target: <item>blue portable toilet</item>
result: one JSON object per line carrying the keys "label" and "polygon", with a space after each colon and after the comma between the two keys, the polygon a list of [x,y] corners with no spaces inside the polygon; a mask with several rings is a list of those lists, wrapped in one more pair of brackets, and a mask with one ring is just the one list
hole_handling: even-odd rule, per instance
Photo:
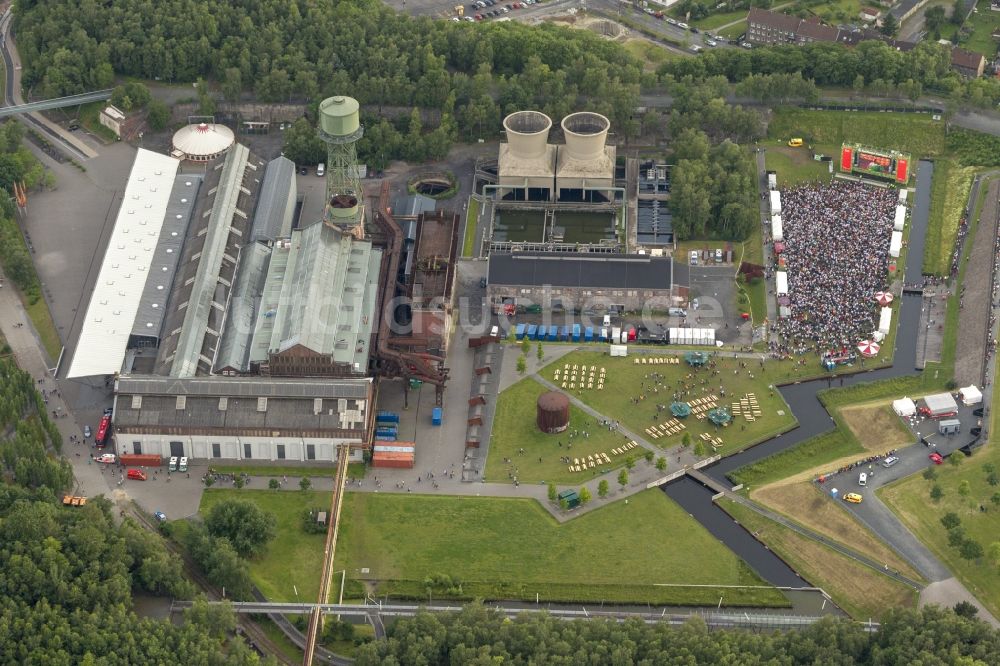
{"label": "blue portable toilet", "polygon": [[525,324],[521,323],[516,325],[515,333],[518,340],[523,340],[525,333]]}
{"label": "blue portable toilet", "polygon": [[570,338],[570,332],[568,326],[563,326],[560,330],[558,339],[564,341],[568,341]]}
{"label": "blue portable toilet", "polygon": [[537,330],[538,326],[535,324],[528,324],[526,332],[526,336],[529,340],[535,338],[537,334]]}
{"label": "blue portable toilet", "polygon": [[547,326],[543,325],[539,325],[536,336],[535,340],[545,340],[547,335]]}
{"label": "blue portable toilet", "polygon": [[574,324],[572,330],[572,341],[577,342],[581,341],[581,326],[578,324]]}
{"label": "blue portable toilet", "polygon": [[441,407],[434,407],[432,410],[432,425],[437,426],[441,426],[443,417],[443,412]]}
{"label": "blue portable toilet", "polygon": [[594,331],[593,327],[588,326],[585,330],[584,335],[584,341],[588,342],[592,342],[594,337]]}

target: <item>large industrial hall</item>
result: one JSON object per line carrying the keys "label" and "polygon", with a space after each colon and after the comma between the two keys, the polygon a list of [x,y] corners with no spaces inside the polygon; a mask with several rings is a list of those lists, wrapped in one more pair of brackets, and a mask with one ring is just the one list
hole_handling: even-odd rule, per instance
{"label": "large industrial hall", "polygon": [[336,96],[321,103],[319,135],[329,146],[323,219],[303,219],[296,186],[295,165],[283,156],[266,163],[238,142],[218,147],[219,154],[185,160],[140,149],[136,156],[67,376],[115,382],[114,428],[120,452],[237,460],[334,461],[340,444],[351,444],[351,459],[360,461],[374,431],[375,374],[419,380],[442,386],[447,373],[429,354],[414,355],[412,335],[405,349],[397,350],[380,313],[395,294],[402,245],[399,225],[386,210],[367,211],[357,168],[355,143],[363,134],[356,100]]}

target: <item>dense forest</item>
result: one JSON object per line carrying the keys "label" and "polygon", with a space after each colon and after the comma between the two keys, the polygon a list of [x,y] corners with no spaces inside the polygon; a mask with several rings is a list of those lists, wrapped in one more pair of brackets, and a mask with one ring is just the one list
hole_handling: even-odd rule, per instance
{"label": "dense forest", "polygon": [[935,607],[887,611],[879,631],[869,635],[864,626],[845,619],[825,619],[802,631],[768,633],[722,630],[710,631],[699,617],[678,628],[632,620],[622,623],[589,620],[569,622],[540,614],[526,615],[512,621],[480,606],[472,606],[454,615],[425,614],[399,620],[390,628],[387,640],[362,646],[356,658],[357,666],[395,666],[405,664],[442,664],[485,665],[502,664],[590,665],[598,666],[636,664],[640,665],[683,664],[689,665],[814,664],[857,666],[881,664],[959,664],[969,666],[985,666],[1000,663],[1000,633],[982,622]]}
{"label": "dense forest", "polygon": [[236,622],[231,610],[199,603],[187,613],[180,624],[138,618],[132,610],[132,591],[190,600],[195,590],[185,577],[179,560],[168,552],[161,537],[128,519],[116,525],[110,502],[100,497],[79,508],[62,506],[61,493],[72,485],[72,471],[67,462],[56,454],[59,442],[49,438],[55,430],[45,416],[44,404],[32,377],[7,358],[0,360],[0,423],[5,434],[0,442],[0,563],[0,664],[213,664],[256,664],[261,660],[239,639],[230,638]]}

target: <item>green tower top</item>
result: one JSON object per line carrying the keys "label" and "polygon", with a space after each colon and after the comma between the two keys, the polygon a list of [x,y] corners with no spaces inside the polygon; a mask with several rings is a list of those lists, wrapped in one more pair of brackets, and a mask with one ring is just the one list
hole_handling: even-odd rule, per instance
{"label": "green tower top", "polygon": [[345,96],[335,96],[324,99],[319,105],[320,127],[323,132],[332,137],[345,137],[353,134],[360,128],[360,105],[356,99]]}

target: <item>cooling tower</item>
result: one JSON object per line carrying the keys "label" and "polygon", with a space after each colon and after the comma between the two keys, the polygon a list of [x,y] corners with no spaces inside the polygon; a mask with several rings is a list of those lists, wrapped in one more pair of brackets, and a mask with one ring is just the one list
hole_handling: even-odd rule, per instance
{"label": "cooling tower", "polygon": [[508,149],[513,156],[522,159],[537,159],[545,155],[549,131],[552,125],[551,119],[543,113],[536,111],[517,111],[504,118],[503,125],[507,135]]}
{"label": "cooling tower", "polygon": [[591,112],[577,112],[565,117],[561,123],[565,138],[565,146],[564,150],[568,153],[567,157],[574,160],[584,161],[602,159],[610,123],[608,119],[603,115]]}

